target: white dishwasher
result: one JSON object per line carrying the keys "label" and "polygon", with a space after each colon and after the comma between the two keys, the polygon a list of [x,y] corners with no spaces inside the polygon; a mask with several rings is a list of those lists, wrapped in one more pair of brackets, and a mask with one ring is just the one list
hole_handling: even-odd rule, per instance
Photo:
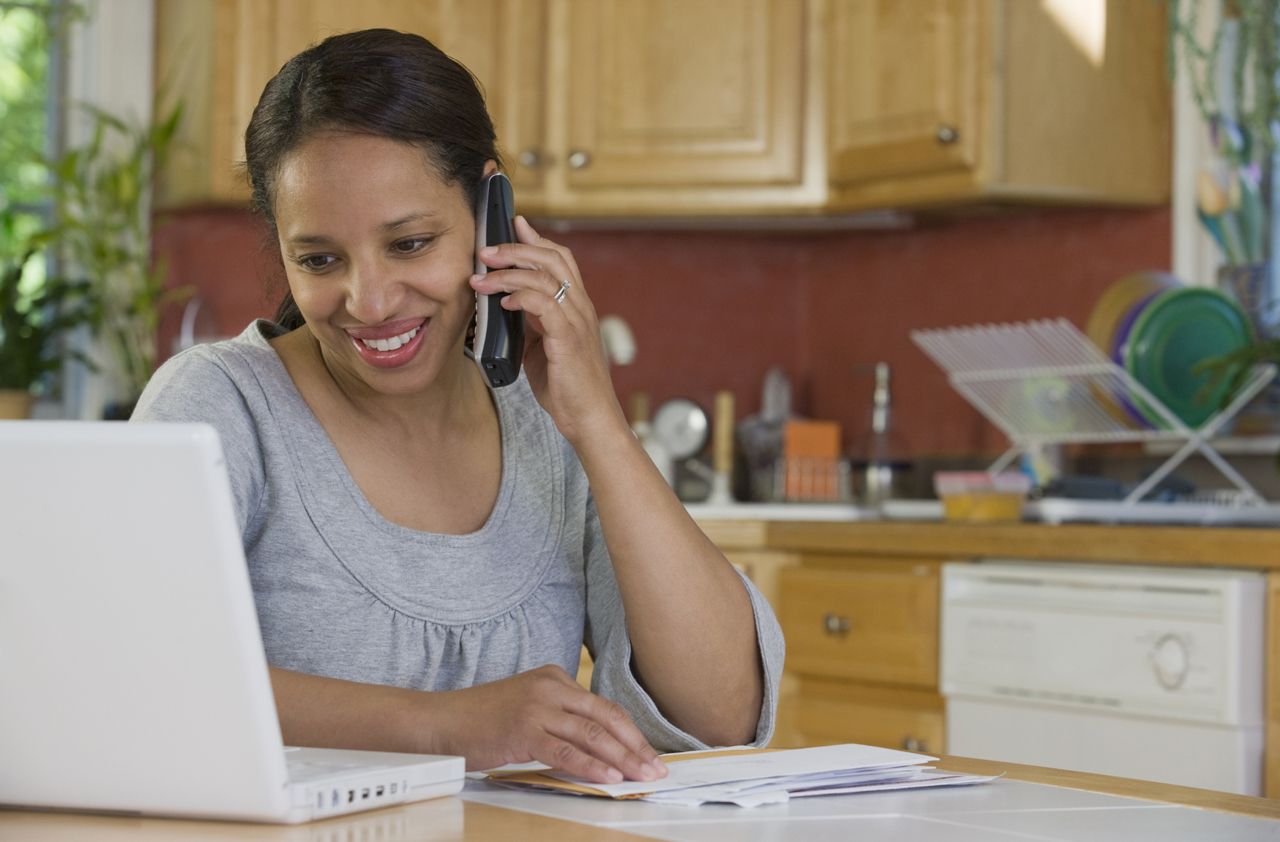
{"label": "white dishwasher", "polygon": [[941,688],[946,698],[946,752],[952,754],[1122,776],[1253,795],[1261,795],[1263,706],[1264,578],[1259,572],[1004,561],[944,564],[942,585]]}

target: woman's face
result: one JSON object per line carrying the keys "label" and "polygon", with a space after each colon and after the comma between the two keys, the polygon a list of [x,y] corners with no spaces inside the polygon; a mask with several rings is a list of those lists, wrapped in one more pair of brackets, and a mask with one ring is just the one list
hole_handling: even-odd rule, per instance
{"label": "woman's face", "polygon": [[292,295],[320,347],[328,368],[340,382],[363,383],[379,394],[411,394],[426,387],[451,366],[465,364],[460,344],[474,311],[474,295],[467,282],[474,269],[474,222],[471,208],[460,186],[445,183],[417,146],[373,136],[329,133],[309,138],[283,160],[276,182],[274,209],[280,246]]}

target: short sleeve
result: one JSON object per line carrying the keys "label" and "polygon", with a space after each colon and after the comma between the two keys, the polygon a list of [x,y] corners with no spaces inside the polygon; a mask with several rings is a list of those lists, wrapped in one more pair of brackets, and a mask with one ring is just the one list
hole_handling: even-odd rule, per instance
{"label": "short sleeve", "polygon": [[243,536],[257,513],[265,484],[265,469],[256,427],[244,396],[221,361],[204,347],[198,346],[169,359],[152,377],[144,391],[131,418],[131,422],[202,422],[212,425],[219,435],[233,492],[238,522]]}
{"label": "short sleeve", "polygon": [[[669,721],[659,710],[656,703],[636,678],[631,668],[632,653],[622,601],[594,503],[588,500],[585,535],[587,598],[586,644],[593,657],[592,691],[619,704],[626,709],[652,746],[660,752],[703,749],[711,747]],[[763,702],[753,746],[765,746],[773,734],[785,647],[782,633],[771,607],[751,582],[743,575],[742,581],[750,597],[754,617],[763,681]]]}

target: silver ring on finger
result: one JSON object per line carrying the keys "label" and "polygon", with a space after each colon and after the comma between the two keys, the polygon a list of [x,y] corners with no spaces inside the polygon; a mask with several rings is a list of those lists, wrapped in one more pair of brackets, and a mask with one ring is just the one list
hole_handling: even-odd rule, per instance
{"label": "silver ring on finger", "polygon": [[568,279],[562,279],[558,291],[554,294],[553,299],[557,304],[563,304],[563,302],[571,285]]}

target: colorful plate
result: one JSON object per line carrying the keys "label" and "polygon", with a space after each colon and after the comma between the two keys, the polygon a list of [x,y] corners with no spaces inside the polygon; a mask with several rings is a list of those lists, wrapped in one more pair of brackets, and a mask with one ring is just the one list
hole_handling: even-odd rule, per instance
{"label": "colorful plate", "polygon": [[[1086,335],[1103,354],[1121,362],[1115,354],[1120,331],[1142,303],[1163,291],[1181,286],[1179,279],[1171,274],[1154,271],[1140,271],[1123,277],[1109,285],[1099,297],[1086,322]],[[1125,395],[1114,394],[1099,386],[1091,386],[1091,391],[1110,415],[1127,426],[1134,419],[1142,419],[1136,411],[1128,412],[1123,407]]]}
{"label": "colorful plate", "polygon": [[1165,290],[1181,286],[1179,279],[1171,274],[1153,271],[1142,271],[1125,276],[1112,283],[1099,297],[1086,322],[1086,335],[1105,355],[1115,346],[1116,332],[1125,317],[1137,303]]}
{"label": "colorful plate", "polygon": [[[1122,368],[1126,368],[1126,356],[1128,349],[1128,340],[1137,321],[1146,306],[1160,294],[1155,293],[1133,304],[1121,319],[1116,328],[1112,347],[1109,349],[1111,358]],[[1154,423],[1138,408],[1128,390],[1122,387],[1110,395],[1126,416],[1140,428],[1150,428]]]}
{"label": "colorful plate", "polygon": [[[1210,373],[1194,371],[1199,363],[1240,350],[1252,342],[1252,333],[1247,316],[1235,302],[1223,293],[1204,287],[1184,287],[1164,291],[1148,302],[1137,316],[1122,349],[1125,368],[1188,427],[1198,428],[1218,410],[1230,384],[1230,378],[1215,380]],[[1133,403],[1154,426],[1169,427],[1151,405],[1133,394]],[[1212,389],[1205,390],[1210,383],[1215,383]]]}

